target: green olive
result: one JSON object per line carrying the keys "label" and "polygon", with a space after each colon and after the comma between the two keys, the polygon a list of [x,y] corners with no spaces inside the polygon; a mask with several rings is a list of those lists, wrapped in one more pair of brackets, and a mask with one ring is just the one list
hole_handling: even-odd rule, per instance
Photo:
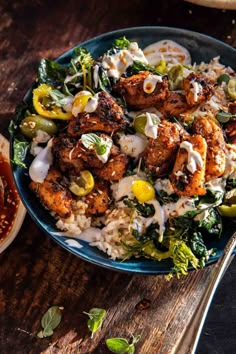
{"label": "green olive", "polygon": [[50,119],[47,119],[38,115],[32,115],[23,119],[20,125],[21,132],[26,136],[30,138],[34,138],[36,135],[38,130],[40,130],[47,133],[51,136],[56,134],[58,129],[57,128],[57,124],[56,126],[55,122]]}
{"label": "green olive", "polygon": [[229,82],[230,78],[231,77],[227,74],[224,74],[220,75],[217,79],[217,83],[220,84],[223,82],[225,82],[227,84]]}
{"label": "green olive", "polygon": [[177,64],[173,66],[172,66],[168,73],[170,90],[174,90],[181,89],[183,84],[183,67],[181,64]]}
{"label": "green olive", "polygon": [[136,132],[143,134],[145,134],[145,128],[147,120],[146,115],[147,114],[141,114],[135,118],[134,123],[134,128]]}

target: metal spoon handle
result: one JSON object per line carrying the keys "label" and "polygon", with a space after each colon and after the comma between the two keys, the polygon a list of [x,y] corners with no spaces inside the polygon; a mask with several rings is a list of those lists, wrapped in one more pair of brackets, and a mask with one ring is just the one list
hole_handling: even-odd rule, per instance
{"label": "metal spoon handle", "polygon": [[227,244],[224,250],[222,255],[218,261],[214,270],[211,275],[210,279],[209,284],[204,293],[198,307],[185,331],[183,336],[179,343],[177,349],[176,347],[172,353],[181,354],[193,354],[195,353],[198,342],[205,320],[213,297],[215,293],[217,287],[223,275],[231,261],[233,257],[231,257],[235,247],[236,247],[236,231],[230,239]]}

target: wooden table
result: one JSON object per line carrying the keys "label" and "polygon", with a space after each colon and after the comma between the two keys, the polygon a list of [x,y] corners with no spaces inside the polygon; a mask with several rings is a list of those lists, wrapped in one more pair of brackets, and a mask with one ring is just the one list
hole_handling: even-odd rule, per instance
{"label": "wooden table", "polygon": [[[28,215],[17,238],[0,257],[0,354],[53,353],[108,353],[104,343],[106,338],[118,336],[130,338],[131,334],[141,334],[141,339],[137,346],[137,353],[150,354],[174,352],[176,342],[183,334],[186,327],[194,313],[215,266],[208,267],[204,270],[195,271],[180,280],[174,279],[168,283],[163,276],[141,276],[112,272],[82,261],[60,247],[41,232]],[[62,1],[25,0],[13,1],[1,0],[0,5],[1,20],[0,28],[0,132],[8,136],[7,128],[15,107],[35,77],[38,63],[41,57],[56,57],[73,46],[95,35],[120,28],[144,25],[165,25],[185,28],[209,34],[236,47],[235,12],[203,8],[177,0],[159,1],[146,3],[142,1],[76,1],[72,0]],[[47,309],[54,304],[64,307],[63,320],[52,337],[44,339],[36,338],[40,327],[40,319]],[[108,312],[102,330],[91,339],[87,327],[87,317],[81,312],[86,311],[93,307],[105,308]],[[150,307],[142,310],[138,303],[144,299],[150,300]]]}

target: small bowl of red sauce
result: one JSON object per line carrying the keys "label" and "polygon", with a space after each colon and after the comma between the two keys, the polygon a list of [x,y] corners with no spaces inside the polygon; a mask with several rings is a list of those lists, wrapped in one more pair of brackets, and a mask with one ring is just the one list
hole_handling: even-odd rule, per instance
{"label": "small bowl of red sauce", "polygon": [[18,233],[20,229],[24,219],[26,211],[20,199],[15,186],[12,175],[11,170],[9,158],[9,141],[0,134],[0,253],[4,251],[10,244],[14,239]]}

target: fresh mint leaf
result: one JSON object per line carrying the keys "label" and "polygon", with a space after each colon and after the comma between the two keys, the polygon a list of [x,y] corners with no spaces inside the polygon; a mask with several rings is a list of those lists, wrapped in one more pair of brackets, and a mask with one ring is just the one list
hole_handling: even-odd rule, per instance
{"label": "fresh mint leaf", "polygon": [[55,306],[51,306],[43,316],[41,320],[41,325],[43,329],[44,330],[39,331],[37,335],[40,338],[48,337],[53,335],[53,332],[56,327],[60,324],[62,316],[62,312],[63,308],[61,307]]}
{"label": "fresh mint leaf", "polygon": [[232,114],[227,112],[221,111],[217,113],[216,116],[217,120],[221,123],[226,123],[231,120],[231,119],[236,117],[236,114]]}
{"label": "fresh mint leaf", "polygon": [[109,350],[114,353],[121,354],[128,353],[128,352],[130,345],[128,341],[126,339],[122,338],[111,338],[106,340],[106,344]]}
{"label": "fresh mint leaf", "polygon": [[93,133],[88,133],[90,134],[82,134],[81,139],[82,144],[88,149],[95,149],[98,156],[99,155],[100,156],[105,154],[108,148],[109,149],[110,149],[112,145],[112,140],[110,139],[106,139],[106,140]]}
{"label": "fresh mint leaf", "polygon": [[119,354],[123,354],[127,353],[131,354],[135,353],[135,344],[140,340],[141,336],[139,334],[137,337],[133,337],[132,343],[129,343],[127,339],[123,338],[111,338],[106,340],[106,344],[108,348],[111,352]]}
{"label": "fresh mint leaf", "polygon": [[87,134],[82,134],[81,139],[82,143],[86,148],[91,149],[95,147],[93,146],[100,145],[102,142],[102,140],[97,134],[91,133]]}
{"label": "fresh mint leaf", "polygon": [[92,308],[88,313],[86,312],[82,312],[90,317],[87,323],[88,325],[88,327],[91,332],[91,337],[93,337],[93,334],[97,332],[101,327],[106,315],[106,310],[99,308]]}
{"label": "fresh mint leaf", "polygon": [[73,98],[72,96],[66,95],[59,91],[60,90],[54,89],[56,90],[51,90],[49,93],[53,101],[53,105],[55,104],[56,106],[61,108],[62,107],[68,103],[68,98],[72,97],[73,100]]}

